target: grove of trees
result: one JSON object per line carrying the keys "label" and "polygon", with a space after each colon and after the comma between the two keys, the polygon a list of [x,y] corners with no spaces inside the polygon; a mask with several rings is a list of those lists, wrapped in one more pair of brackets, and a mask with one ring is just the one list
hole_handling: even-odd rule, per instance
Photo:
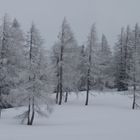
{"label": "grove of trees", "polygon": [[[122,28],[115,45],[111,47],[107,41],[107,37],[103,34],[100,40],[98,37],[95,23],[92,25],[87,39],[87,43],[79,45],[69,24],[65,17],[63,21],[58,34],[58,38],[52,47],[51,46],[49,51],[45,48],[44,41],[41,36],[39,31],[33,22],[27,33],[23,31],[17,19],[11,20],[5,14],[0,25],[0,116],[2,109],[6,108],[22,106],[26,107],[25,111],[20,115],[18,116],[22,121],[27,123],[27,125],[32,125],[35,117],[35,113],[45,116],[51,112],[53,103],[61,105],[63,102],[67,102],[70,93],[73,92],[80,95],[80,91],[85,91],[85,105],[89,105],[90,91],[94,90],[116,89],[119,91],[125,91],[130,90],[131,94],[133,98],[132,109],[139,107],[140,74],[140,28],[137,23],[132,30],[128,25],[126,28]],[[42,109],[45,104],[47,107],[46,111],[42,110]],[[51,96],[55,97],[55,101],[52,99]]]}

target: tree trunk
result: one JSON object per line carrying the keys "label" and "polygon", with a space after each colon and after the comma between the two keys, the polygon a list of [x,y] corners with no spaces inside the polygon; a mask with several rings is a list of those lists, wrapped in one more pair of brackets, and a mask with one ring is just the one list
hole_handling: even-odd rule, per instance
{"label": "tree trunk", "polygon": [[134,110],[135,109],[136,101],[136,87],[134,83],[134,87],[133,100],[132,109]]}
{"label": "tree trunk", "polygon": [[2,109],[2,92],[1,91],[2,91],[0,87],[0,103],[1,103],[0,110],[0,117],[1,119]]}
{"label": "tree trunk", "polygon": [[61,82],[60,84],[60,90],[59,101],[59,105],[63,104],[62,103],[63,90],[62,89],[63,87]]}
{"label": "tree trunk", "polygon": [[56,94],[56,104],[58,104],[59,96],[59,78],[58,76],[58,81]]}
{"label": "tree trunk", "polygon": [[[63,104],[62,103],[63,89],[63,51],[64,47],[65,46],[61,45],[61,49],[60,60],[60,75],[59,84],[60,92],[59,101],[59,105]],[[63,43],[62,42],[62,44],[63,44]]]}
{"label": "tree trunk", "polygon": [[58,104],[59,92],[58,90],[56,93],[56,104]]}
{"label": "tree trunk", "polygon": [[87,82],[87,87],[86,100],[85,104],[87,107],[88,103],[89,97],[90,83],[90,78],[89,80],[90,76],[90,68],[88,69]]}
{"label": "tree trunk", "polygon": [[1,117],[2,112],[1,114],[2,111],[2,108],[0,108],[0,119]]}
{"label": "tree trunk", "polygon": [[33,123],[35,114],[34,103],[34,97],[33,99],[32,103],[33,101],[32,106],[32,114],[30,124],[31,126]]}
{"label": "tree trunk", "polygon": [[92,61],[91,63],[92,51],[92,39],[90,42],[89,55],[88,62],[89,64],[87,74],[87,87],[86,100],[85,105],[87,106],[88,105],[89,97],[90,83],[90,77],[91,65]]}
{"label": "tree trunk", "polygon": [[68,100],[68,92],[66,92],[65,99],[65,104]]}
{"label": "tree trunk", "polygon": [[138,38],[137,29],[137,24],[135,27],[135,38],[134,51],[133,58],[134,60],[133,65],[134,69],[133,74],[133,83],[134,81],[133,90],[133,100],[132,109],[135,109],[136,103],[136,58],[137,54],[136,56],[137,48],[137,36]]}
{"label": "tree trunk", "polygon": [[56,94],[56,104],[58,104],[59,94],[59,57],[57,57],[57,87],[56,91],[57,89]]}
{"label": "tree trunk", "polygon": [[31,107],[30,103],[30,99],[29,97],[29,101],[28,110],[28,119],[27,117],[28,121],[27,119],[27,125],[30,125],[30,107]]}

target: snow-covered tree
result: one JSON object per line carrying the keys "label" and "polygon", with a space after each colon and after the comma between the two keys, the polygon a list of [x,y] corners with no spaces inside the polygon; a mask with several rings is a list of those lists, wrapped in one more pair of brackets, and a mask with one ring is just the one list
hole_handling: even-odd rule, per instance
{"label": "snow-covered tree", "polygon": [[23,76],[24,70],[26,69],[25,62],[26,64],[25,57],[25,39],[23,31],[22,31],[19,23],[16,18],[15,18],[11,24],[10,31],[10,39],[9,48],[8,63],[8,76],[9,76],[8,80],[10,84],[10,94],[8,96],[7,101],[13,106],[17,106],[16,104],[15,95],[13,91],[19,87],[21,80]]}
{"label": "snow-covered tree", "polygon": [[27,72],[25,76],[24,74],[24,79],[26,76],[26,80],[23,81],[22,85],[19,90],[20,90],[22,94],[18,96],[21,103],[24,102],[24,104],[28,106],[28,109],[19,117],[21,117],[23,122],[27,119],[27,125],[32,125],[34,120],[35,113],[46,116],[46,113],[42,112],[40,106],[44,104],[47,104],[47,107],[48,111],[51,111],[50,104],[52,102],[50,97],[49,96],[50,88],[49,81],[49,77],[47,72],[46,69],[43,57],[42,44],[42,40],[38,30],[37,29],[33,23],[28,34],[27,47],[28,47],[27,64]]}
{"label": "snow-covered tree", "polygon": [[53,76],[55,78],[53,78],[55,82],[54,83],[55,85],[54,90],[56,93],[56,105],[58,103],[59,97],[59,56],[60,44],[59,43],[55,43],[53,46],[51,53],[51,56],[50,56],[52,68],[53,72],[52,70]]}
{"label": "snow-covered tree", "polygon": [[59,40],[57,44],[57,48],[55,48],[56,64],[55,62],[57,71],[56,74],[58,79],[57,80],[57,99],[59,96],[59,105],[61,105],[62,101],[63,93],[66,92],[66,100],[64,101],[67,101],[68,92],[73,91],[76,87],[76,80],[78,76],[78,74],[76,70],[77,69],[78,57],[78,56],[80,56],[75,54],[80,53],[78,47],[76,46],[78,46],[73,34],[69,25],[67,22],[66,18],[65,17],[62,23],[61,30],[59,33],[58,38]]}
{"label": "snow-covered tree", "polygon": [[10,24],[11,26],[9,19],[7,15],[5,14],[3,18],[3,22],[1,26],[0,44],[0,115],[1,113],[2,108],[6,107],[8,104],[6,100],[5,100],[3,96],[8,95],[10,91],[10,87],[12,86],[10,77],[9,73],[10,69],[9,67],[10,53],[11,34],[10,29]]}
{"label": "snow-covered tree", "polygon": [[127,63],[128,65],[127,61],[128,63],[128,41],[129,41],[126,37],[126,32],[125,34],[123,27],[121,30],[121,34],[120,34],[118,42],[116,44],[115,60],[116,64],[116,71],[115,75],[116,79],[115,82],[116,80],[116,84],[118,91],[121,91],[128,90],[128,68]]}
{"label": "snow-covered tree", "polygon": [[86,49],[84,45],[83,45],[79,48],[81,48],[79,58],[78,69],[80,76],[78,83],[78,89],[79,91],[83,91],[86,90],[86,79],[87,73],[86,75],[87,71],[87,63],[88,65],[87,58]]}
{"label": "snow-covered tree", "polygon": [[129,88],[127,87],[133,87],[132,93],[133,97],[133,102],[132,109],[135,109],[138,105],[139,107],[139,96],[138,92],[140,84],[140,79],[139,75],[140,69],[140,55],[139,57],[140,49],[140,29],[138,25],[137,23],[135,26],[135,28],[132,32],[129,26],[128,25],[125,33],[124,30],[125,29],[122,29],[119,42],[118,42],[116,46],[118,46],[117,51],[115,51],[115,58],[116,72],[116,76],[115,74],[116,79],[117,87],[119,91],[128,90]]}
{"label": "snow-covered tree", "polygon": [[131,69],[131,75],[133,90],[133,98],[132,109],[135,109],[136,107],[140,107],[139,102],[140,96],[138,92],[138,89],[137,89],[140,85],[140,75],[139,77],[140,73],[140,55],[139,57],[140,49],[140,29],[138,23],[137,25],[136,23],[135,28],[133,32],[133,39],[132,54],[132,63],[130,71]]}
{"label": "snow-covered tree", "polygon": [[112,53],[111,51],[107,40],[105,35],[103,33],[101,43],[101,47],[98,53],[98,54],[97,58],[98,57],[97,61],[98,65],[98,75],[97,82],[98,80],[97,84],[99,85],[97,85],[102,91],[104,87],[109,87],[110,84],[112,80],[111,81],[111,77],[113,80],[111,73],[112,75],[111,70],[112,57]]}
{"label": "snow-covered tree", "polygon": [[89,93],[91,85],[92,82],[93,84],[95,76],[94,73],[95,75],[96,63],[96,58],[97,46],[96,42],[97,38],[95,24],[93,24],[90,31],[88,38],[87,53],[88,58],[87,63],[88,61],[87,69],[87,73],[86,80],[87,78],[86,85],[87,85],[86,92],[87,92],[86,95],[86,100],[85,105],[88,105],[89,97]]}

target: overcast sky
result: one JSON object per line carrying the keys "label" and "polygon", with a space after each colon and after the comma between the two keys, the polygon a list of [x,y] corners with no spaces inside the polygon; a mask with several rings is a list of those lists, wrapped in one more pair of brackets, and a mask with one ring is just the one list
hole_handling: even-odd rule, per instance
{"label": "overcast sky", "polygon": [[121,26],[124,26],[128,24],[133,26],[136,22],[140,23],[140,0],[0,0],[0,16],[2,17],[4,13],[8,13],[12,18],[15,17],[19,20],[22,26],[26,31],[29,27],[31,22],[34,21],[40,30],[48,48],[53,45],[53,43],[57,40],[57,36],[60,28],[61,23],[64,17],[65,16],[70,24],[72,29],[75,34],[75,36],[80,44],[85,43],[91,26],[94,22],[96,25],[99,37],[100,37],[103,32],[107,37],[111,45],[116,41],[116,37],[120,30]]}

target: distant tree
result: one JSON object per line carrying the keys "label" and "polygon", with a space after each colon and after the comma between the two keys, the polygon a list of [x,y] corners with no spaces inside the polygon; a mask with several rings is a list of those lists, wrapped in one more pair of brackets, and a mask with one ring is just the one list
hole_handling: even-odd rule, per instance
{"label": "distant tree", "polygon": [[52,79],[55,79],[55,85],[54,90],[56,93],[56,104],[58,104],[59,98],[59,60],[60,56],[59,58],[60,54],[60,44],[59,43],[55,43],[53,46],[51,53],[51,56],[50,56],[52,68],[53,72],[52,70],[53,76],[54,78]]}
{"label": "distant tree", "polygon": [[111,81],[112,76],[111,67],[112,69],[111,65],[112,61],[112,53],[109,46],[108,42],[105,35],[102,35],[101,43],[101,47],[98,53],[98,63],[97,61],[98,65],[98,84],[99,84],[98,86],[102,91],[104,87],[108,87],[112,80]]}
{"label": "distant tree", "polygon": [[1,28],[1,34],[0,43],[1,41],[0,50],[1,48],[0,55],[0,114],[1,116],[1,111],[4,107],[8,106],[8,104],[6,100],[4,99],[4,95],[8,95],[9,93],[10,87],[11,85],[9,79],[9,74],[8,70],[9,70],[8,64],[10,52],[10,40],[11,42],[10,34],[11,36],[10,29],[10,25],[11,25],[7,15],[5,13],[3,20],[3,22]]}
{"label": "distant tree", "polygon": [[140,29],[137,23],[135,26],[135,28],[133,34],[133,49],[132,53],[133,51],[132,59],[133,57],[132,61],[132,65],[131,65],[132,67],[131,72],[132,70],[132,75],[131,73],[132,78],[133,92],[133,100],[132,109],[135,109],[136,107],[140,107],[138,104],[139,96],[136,92],[137,90],[137,86],[139,86],[140,78],[139,76],[140,72],[140,55],[139,57],[140,49]]}
{"label": "distant tree", "polygon": [[80,78],[78,84],[78,90],[82,91],[86,90],[86,79],[87,73],[86,75],[87,71],[87,64],[88,64],[87,60],[86,49],[84,45],[82,45],[81,48],[79,59],[78,69],[80,76]]}
{"label": "distant tree", "polygon": [[116,49],[117,51],[115,52],[116,54],[115,53],[116,59],[115,58],[116,63],[116,75],[115,73],[116,77],[115,75],[116,79],[116,84],[118,91],[123,91],[128,90],[128,78],[127,67],[126,63],[127,64],[126,62],[128,57],[128,45],[126,43],[126,35],[123,28],[121,30],[121,35],[120,35],[118,43],[116,45],[117,49]]}
{"label": "distant tree", "polygon": [[139,94],[140,80],[140,55],[139,57],[140,49],[140,29],[137,23],[134,30],[131,30],[129,26],[127,26],[126,31],[125,33],[123,28],[118,42],[116,45],[117,49],[115,51],[115,62],[114,60],[116,67],[115,67],[116,72],[115,75],[117,86],[118,91],[124,91],[129,89],[129,87],[133,87],[133,90],[131,89],[133,97],[132,109],[135,109],[136,107],[140,107],[139,102],[139,98],[140,98]]}
{"label": "distant tree", "polygon": [[22,76],[23,78],[24,69],[26,69],[25,62],[26,64],[25,55],[25,38],[22,30],[21,29],[19,22],[18,23],[17,19],[14,19],[12,23],[11,22],[10,31],[10,39],[8,53],[9,51],[8,58],[8,65],[7,63],[8,69],[8,76],[9,86],[10,88],[7,100],[10,105],[15,106],[16,104],[15,95],[13,91],[18,88],[21,82]]}

